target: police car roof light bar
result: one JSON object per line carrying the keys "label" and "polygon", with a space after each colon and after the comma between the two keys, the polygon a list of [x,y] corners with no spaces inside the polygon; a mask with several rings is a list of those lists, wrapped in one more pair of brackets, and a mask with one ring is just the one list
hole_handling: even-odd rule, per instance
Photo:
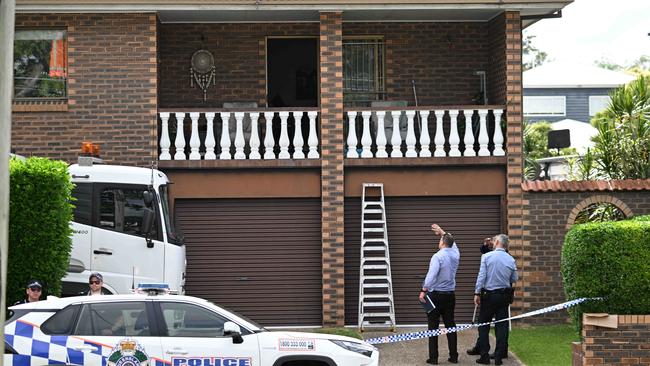
{"label": "police car roof light bar", "polygon": [[168,284],[164,283],[140,283],[135,291],[137,293],[151,295],[149,296],[158,295],[170,294],[170,288]]}

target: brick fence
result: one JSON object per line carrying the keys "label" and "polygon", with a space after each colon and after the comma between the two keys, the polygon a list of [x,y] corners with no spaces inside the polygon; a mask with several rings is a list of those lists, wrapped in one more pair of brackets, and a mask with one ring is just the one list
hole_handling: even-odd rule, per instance
{"label": "brick fence", "polygon": [[[530,311],[566,301],[563,288],[560,269],[561,253],[565,235],[579,212],[593,203],[608,202],[619,208],[627,217],[650,214],[650,180],[620,180],[618,181],[566,182],[551,181],[539,182],[526,182],[521,185],[524,191],[523,260],[520,270],[521,281],[517,286],[517,298],[522,299],[520,311]],[[524,319],[528,323],[556,323],[566,321],[568,314],[564,311]]]}
{"label": "brick fence", "polygon": [[[650,365],[650,359],[650,319],[650,315],[611,315],[604,321],[611,324],[607,326],[584,325],[582,332],[583,342],[573,344],[573,366],[592,365]],[[589,315],[585,314],[585,319]]]}

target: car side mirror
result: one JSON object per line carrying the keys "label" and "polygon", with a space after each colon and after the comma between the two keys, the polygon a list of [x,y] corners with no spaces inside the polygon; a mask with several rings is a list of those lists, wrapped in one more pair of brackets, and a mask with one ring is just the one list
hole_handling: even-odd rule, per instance
{"label": "car side mirror", "polygon": [[234,344],[239,344],[243,343],[243,338],[241,335],[241,328],[236,324],[232,322],[225,322],[224,325],[224,335],[227,336],[231,336]]}
{"label": "car side mirror", "polygon": [[152,205],[154,200],[152,192],[148,191],[143,191],[143,200],[146,207],[152,207]]}
{"label": "car side mirror", "polygon": [[142,226],[141,230],[145,235],[147,243],[147,248],[153,248],[153,242],[149,236],[153,228],[154,221],[155,217],[154,211],[148,208],[144,208],[143,213],[142,222]]}

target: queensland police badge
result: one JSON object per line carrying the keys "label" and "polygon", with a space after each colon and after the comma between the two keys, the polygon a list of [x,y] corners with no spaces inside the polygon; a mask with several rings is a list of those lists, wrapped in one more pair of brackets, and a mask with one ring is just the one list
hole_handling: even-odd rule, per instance
{"label": "queensland police badge", "polygon": [[133,339],[127,338],[128,339],[121,340],[108,357],[107,366],[149,366],[149,358],[142,347]]}

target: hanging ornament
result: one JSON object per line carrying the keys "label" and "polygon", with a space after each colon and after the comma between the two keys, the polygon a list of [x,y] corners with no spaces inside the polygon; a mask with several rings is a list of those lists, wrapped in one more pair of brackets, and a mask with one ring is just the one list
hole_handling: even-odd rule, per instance
{"label": "hanging ornament", "polygon": [[196,83],[200,87],[203,92],[203,101],[205,102],[207,98],[207,89],[212,82],[212,85],[216,85],[215,74],[215,65],[214,58],[211,52],[204,49],[202,49],[195,51],[191,58],[190,78],[192,87]]}

